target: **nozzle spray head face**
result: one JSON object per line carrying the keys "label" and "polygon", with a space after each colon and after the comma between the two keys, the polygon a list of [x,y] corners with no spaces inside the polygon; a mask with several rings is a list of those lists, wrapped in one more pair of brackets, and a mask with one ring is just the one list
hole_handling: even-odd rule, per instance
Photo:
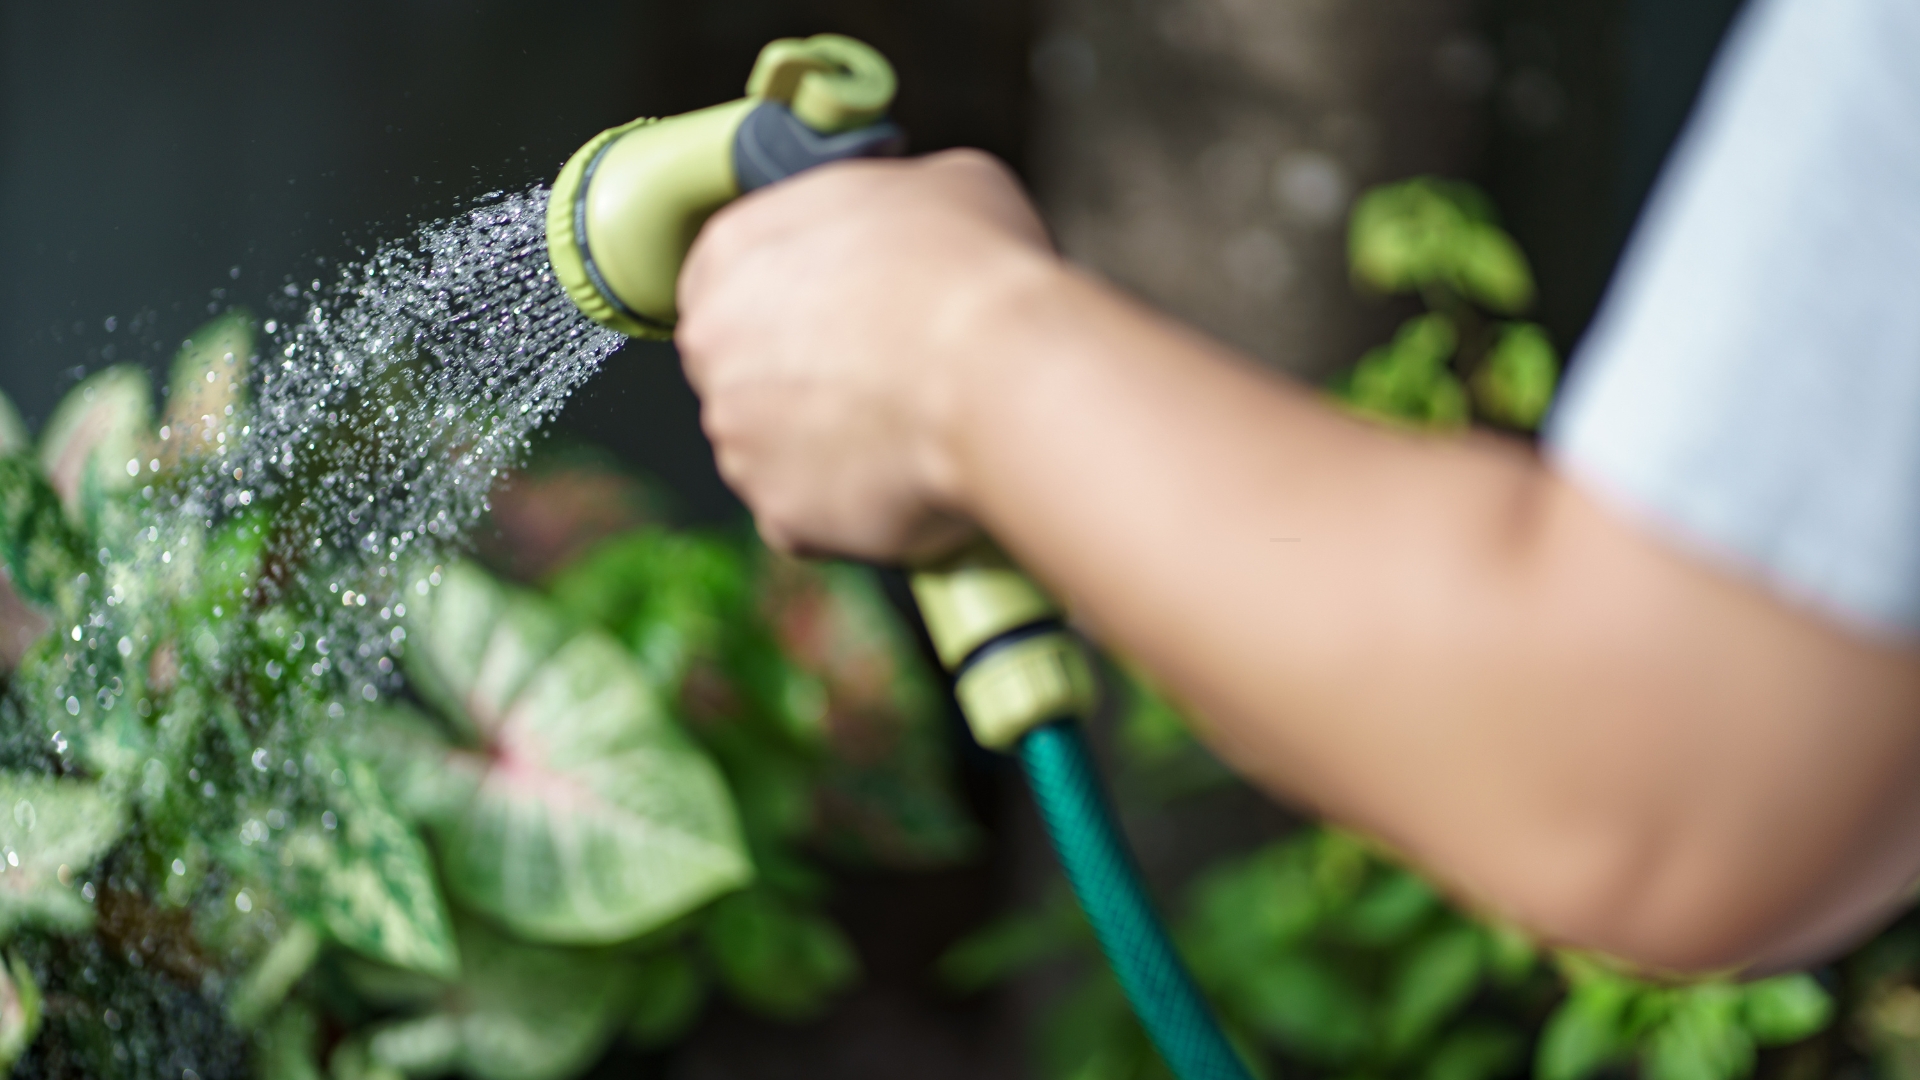
{"label": "nozzle spray head face", "polygon": [[810,38],[776,40],[761,51],[743,99],[661,120],[642,119],[599,133],[570,158],[554,182],[547,214],[548,251],[556,276],[578,306],[596,321],[634,337],[670,337],[677,315],[675,293],[680,267],[699,229],[713,212],[743,193],[827,161],[903,153],[905,143],[898,128],[883,119],[895,91],[894,72],[878,51],[838,34]]}

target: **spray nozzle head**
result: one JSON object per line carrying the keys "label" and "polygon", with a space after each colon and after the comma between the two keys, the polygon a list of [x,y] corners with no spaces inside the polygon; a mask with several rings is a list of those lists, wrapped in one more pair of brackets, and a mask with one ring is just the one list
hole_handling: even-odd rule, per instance
{"label": "spray nozzle head", "polygon": [[829,136],[871,125],[883,119],[896,93],[896,77],[890,65],[878,52],[856,40],[839,35],[824,34],[805,39],[782,39],[769,43],[760,53],[746,87],[746,97],[784,103],[798,120],[816,133]]}
{"label": "spray nozzle head", "polygon": [[680,267],[700,227],[712,213],[744,192],[829,160],[902,153],[905,143],[898,129],[883,119],[897,86],[891,65],[873,48],[839,34],[773,41],[761,51],[742,99],[666,119],[641,119],[600,133],[572,156],[554,182],[547,214],[549,256],[556,275],[576,304],[594,320],[635,337],[670,337],[677,315],[675,293]]}

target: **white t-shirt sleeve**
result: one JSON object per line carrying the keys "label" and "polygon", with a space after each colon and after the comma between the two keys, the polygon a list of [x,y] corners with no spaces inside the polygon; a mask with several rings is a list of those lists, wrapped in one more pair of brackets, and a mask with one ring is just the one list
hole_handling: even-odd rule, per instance
{"label": "white t-shirt sleeve", "polygon": [[1851,625],[1910,638],[1920,634],[1920,0],[1755,0],[1737,22],[1588,336],[1546,434],[1550,459],[1600,496],[1679,542]]}

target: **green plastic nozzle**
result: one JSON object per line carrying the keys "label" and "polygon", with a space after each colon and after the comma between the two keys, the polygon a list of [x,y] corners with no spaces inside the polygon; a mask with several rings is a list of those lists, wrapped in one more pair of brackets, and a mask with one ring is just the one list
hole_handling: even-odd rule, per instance
{"label": "green plastic nozzle", "polygon": [[742,99],[664,119],[644,118],[601,132],[570,157],[554,182],[547,213],[548,253],[556,275],[576,304],[595,321],[636,338],[670,337],[677,316],[676,285],[681,265],[698,231],[712,213],[745,192],[824,161],[897,152],[903,147],[898,129],[883,120],[897,87],[893,69],[875,49],[851,38],[831,34],[773,41],[760,52]]}
{"label": "green plastic nozzle", "polygon": [[[548,250],[556,275],[576,304],[594,320],[634,337],[670,337],[676,318],[676,286],[682,263],[698,231],[712,213],[742,194],[827,161],[902,152],[904,138],[884,117],[895,93],[895,73],[878,51],[848,37],[823,35],[772,42],[759,54],[742,99],[662,120],[642,119],[602,132],[571,156],[554,183],[548,210]],[[1005,750],[1038,724],[1091,710],[1095,694],[1094,679],[1080,644],[1065,627],[1058,608],[995,549],[983,545],[913,575],[914,592],[942,662],[955,677],[955,693],[980,743]]]}

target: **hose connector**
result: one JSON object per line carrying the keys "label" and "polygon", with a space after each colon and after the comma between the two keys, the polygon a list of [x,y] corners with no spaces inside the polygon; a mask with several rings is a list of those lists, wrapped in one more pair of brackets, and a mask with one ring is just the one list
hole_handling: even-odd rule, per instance
{"label": "hose connector", "polygon": [[904,135],[884,117],[897,89],[894,72],[879,52],[851,38],[831,34],[773,41],[760,52],[742,99],[664,119],[643,118],[599,133],[569,159],[554,182],[547,213],[548,254],[556,276],[576,305],[594,321],[637,338],[669,338],[677,319],[676,288],[681,265],[701,226],[716,210],[742,194],[827,161],[904,153]]}
{"label": "hose connector", "polygon": [[913,573],[910,584],[940,662],[954,676],[954,693],[977,742],[990,749],[1008,750],[1031,729],[1054,720],[1089,715],[1097,702],[1097,686],[1083,643],[1066,627],[1060,609],[995,547],[983,544],[967,549],[940,565]]}

